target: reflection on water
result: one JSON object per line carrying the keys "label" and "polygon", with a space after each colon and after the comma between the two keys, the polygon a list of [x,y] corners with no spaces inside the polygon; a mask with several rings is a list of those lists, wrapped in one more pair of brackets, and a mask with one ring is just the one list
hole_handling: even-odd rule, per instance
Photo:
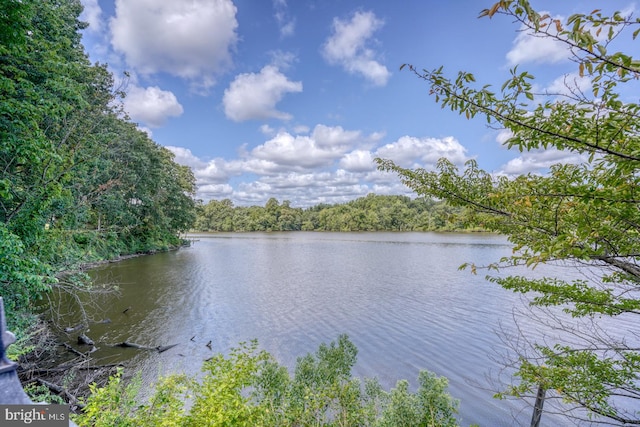
{"label": "reflection on water", "polygon": [[[127,360],[143,373],[144,381],[153,381],[159,373],[183,371],[194,374],[199,372],[201,362],[215,352],[223,352],[243,341],[257,338],[261,346],[290,368],[298,358],[345,332],[360,350],[354,374],[369,377],[377,376],[385,387],[392,387],[398,379],[406,378],[415,384],[420,369],[427,369],[450,378],[450,393],[461,400],[461,423],[466,426],[473,422],[485,426],[528,425],[532,410],[520,402],[513,403],[492,399],[495,390],[486,376],[502,368],[495,355],[506,348],[495,331],[502,325],[508,330],[512,322],[512,309],[521,303],[517,296],[457,267],[464,262],[488,263],[510,254],[511,247],[504,237],[482,234],[391,233],[295,233],[210,234],[194,235],[193,246],[174,252],[136,258],[98,268],[92,274],[98,283],[117,283],[121,293],[100,300],[98,309],[91,313],[94,320],[109,319],[111,323],[91,323],[88,335],[98,342],[99,351],[94,354],[108,362]],[[123,340],[153,346],[179,343],[177,347],[163,353],[108,347]],[[80,320],[71,316],[65,319],[68,325]]]}

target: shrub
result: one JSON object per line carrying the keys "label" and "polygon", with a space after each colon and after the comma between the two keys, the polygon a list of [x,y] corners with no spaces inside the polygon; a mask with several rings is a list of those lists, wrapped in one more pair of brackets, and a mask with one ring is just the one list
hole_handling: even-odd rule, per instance
{"label": "shrub", "polygon": [[[257,341],[242,343],[226,356],[218,354],[203,364],[204,378],[199,380],[181,375],[171,375],[160,380],[152,397],[144,404],[139,404],[135,398],[139,385],[139,378],[127,385],[123,383],[120,372],[103,388],[93,387],[83,414],[74,419],[79,426],[105,427],[206,426],[329,426],[336,427],[359,426],[385,427],[390,426],[455,426],[458,402],[447,393],[448,380],[424,370],[419,374],[419,387],[415,393],[410,393],[408,381],[402,380],[389,392],[384,391],[376,379],[365,379],[363,388],[358,379],[352,377],[351,371],[356,361],[357,349],[346,335],[341,335],[336,342],[321,345],[315,354],[309,354],[298,359],[293,376],[268,353],[258,349]],[[185,409],[185,400],[191,403],[189,410]]]}

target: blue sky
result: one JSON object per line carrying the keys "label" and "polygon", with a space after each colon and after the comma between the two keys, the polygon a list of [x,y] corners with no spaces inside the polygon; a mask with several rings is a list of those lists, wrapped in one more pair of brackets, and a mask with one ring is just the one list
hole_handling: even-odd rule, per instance
{"label": "blue sky", "polygon": [[[117,79],[127,71],[125,107],[133,121],[150,134],[152,139],[175,153],[177,162],[191,166],[198,181],[198,199],[231,199],[235,205],[263,205],[271,197],[292,202],[292,206],[305,207],[321,203],[341,203],[369,194],[412,194],[391,174],[377,171],[371,159],[378,157],[390,158],[402,166],[431,168],[441,156],[460,164],[473,157],[483,169],[497,174],[542,173],[551,163],[576,161],[575,156],[553,151],[521,153],[502,148],[506,133],[486,127],[483,119],[468,120],[436,104],[425,83],[400,66],[405,62],[427,70],[441,66],[452,77],[460,70],[471,71],[479,83],[500,86],[515,65],[534,74],[540,90],[555,87],[567,76],[575,76],[576,68],[564,47],[519,33],[518,26],[503,16],[477,19],[479,12],[493,3],[474,0],[441,1],[405,0],[398,2],[374,0],[81,0],[85,8],[82,18],[90,24],[82,38],[92,61],[107,62]],[[628,1],[532,1],[534,8],[565,18],[574,13],[587,13],[594,9],[634,11],[636,6]]]}

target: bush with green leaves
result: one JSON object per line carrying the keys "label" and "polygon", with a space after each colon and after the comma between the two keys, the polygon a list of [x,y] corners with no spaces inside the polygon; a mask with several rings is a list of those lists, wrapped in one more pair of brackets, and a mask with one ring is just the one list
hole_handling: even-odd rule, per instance
{"label": "bush with green leaves", "polygon": [[0,295],[3,299],[5,309],[8,314],[7,321],[10,329],[20,332],[25,328],[24,313],[29,311],[35,300],[40,298],[43,293],[49,290],[51,285],[55,282],[55,278],[50,275],[49,267],[37,258],[26,251],[20,238],[10,231],[4,224],[0,222]]}
{"label": "bush with green leaves", "polygon": [[140,385],[139,376],[126,385],[119,371],[103,389],[94,386],[83,413],[74,419],[79,426],[107,427],[206,426],[374,426],[379,427],[402,426],[455,426],[458,403],[447,391],[448,380],[425,370],[420,373],[418,388],[414,393],[409,390],[409,382],[401,379],[391,391],[385,391],[376,379],[365,379],[363,384],[351,374],[358,350],[346,335],[341,335],[336,341],[321,345],[315,354],[309,354],[298,359],[293,375],[267,352],[259,349],[256,341],[241,344],[227,355],[218,354],[203,364],[204,375],[200,380],[182,375],[172,375],[161,379],[155,388],[155,392],[146,403],[140,404],[136,398]]}

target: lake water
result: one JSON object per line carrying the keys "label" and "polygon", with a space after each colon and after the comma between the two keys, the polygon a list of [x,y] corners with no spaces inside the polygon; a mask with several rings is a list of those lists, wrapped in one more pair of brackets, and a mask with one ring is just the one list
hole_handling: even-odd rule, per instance
{"label": "lake water", "polygon": [[[393,387],[398,379],[407,379],[416,386],[419,370],[426,369],[450,379],[449,392],[460,401],[460,425],[503,426],[528,425],[532,416],[531,403],[495,400],[491,397],[500,388],[492,382],[503,367],[498,355],[507,349],[497,330],[513,331],[513,312],[522,302],[518,296],[484,280],[484,273],[476,275],[457,269],[464,261],[483,265],[511,254],[511,246],[504,237],[489,234],[417,233],[292,233],[204,234],[192,235],[193,246],[172,252],[135,258],[103,266],[91,272],[98,283],[117,283],[121,293],[102,297],[89,313],[93,321],[87,334],[98,342],[96,356],[106,363],[125,360],[142,372],[144,381],[152,382],[159,374],[173,372],[198,373],[203,360],[218,352],[226,352],[240,342],[254,339],[286,366],[293,367],[297,358],[346,333],[359,349],[354,375],[362,377],[378,377],[385,388]],[[177,347],[162,353],[109,347],[124,340],[150,346],[179,343]],[[562,425],[562,421],[545,414],[542,425]],[[63,320],[71,325],[80,320],[70,313]],[[107,317],[111,323],[96,323]]]}

